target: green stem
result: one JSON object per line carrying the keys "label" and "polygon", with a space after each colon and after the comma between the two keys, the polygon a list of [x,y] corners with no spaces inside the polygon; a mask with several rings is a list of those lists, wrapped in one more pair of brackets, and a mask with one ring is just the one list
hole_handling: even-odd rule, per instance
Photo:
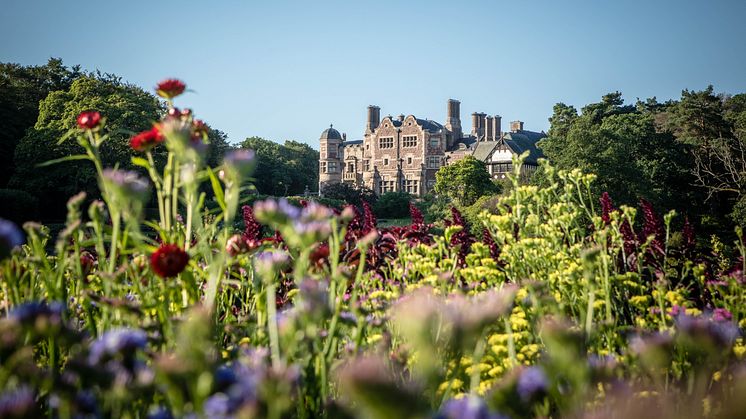
{"label": "green stem", "polygon": [[274,281],[266,286],[266,290],[267,318],[268,332],[270,339],[270,349],[272,365],[276,368],[280,366],[279,338],[278,334],[276,314],[276,298]]}

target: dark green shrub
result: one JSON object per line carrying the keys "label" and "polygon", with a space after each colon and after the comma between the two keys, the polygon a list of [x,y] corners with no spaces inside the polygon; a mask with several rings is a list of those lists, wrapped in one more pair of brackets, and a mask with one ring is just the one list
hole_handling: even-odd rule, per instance
{"label": "dark green shrub", "polygon": [[324,198],[329,198],[343,201],[357,206],[361,206],[363,201],[365,201],[372,205],[376,202],[377,197],[371,188],[364,187],[356,187],[347,183],[337,183],[335,184],[327,185],[322,189],[321,194]]}
{"label": "dark green shrub", "polygon": [[35,220],[38,215],[38,202],[37,198],[27,192],[13,189],[0,189],[0,218],[7,219],[20,224],[26,221]]}
{"label": "dark green shrub", "polygon": [[499,202],[499,195],[487,195],[481,197],[472,205],[462,209],[462,213],[468,224],[473,235],[481,236],[483,228],[478,216],[483,210],[487,210],[489,213],[496,214],[497,212],[497,206]]}
{"label": "dark green shrub", "polygon": [[413,197],[409,193],[403,192],[388,192],[381,195],[373,206],[373,210],[376,216],[380,218],[403,218],[409,216],[409,203]]}

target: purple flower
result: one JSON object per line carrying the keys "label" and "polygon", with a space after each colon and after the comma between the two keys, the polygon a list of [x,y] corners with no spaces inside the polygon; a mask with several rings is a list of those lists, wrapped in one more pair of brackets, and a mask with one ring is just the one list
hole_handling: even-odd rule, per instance
{"label": "purple flower", "polygon": [[532,366],[523,370],[518,379],[516,389],[520,397],[524,402],[528,402],[546,393],[549,385],[547,377],[541,368]]}
{"label": "purple flower", "polygon": [[37,412],[34,392],[29,388],[24,386],[17,389],[4,392],[0,395],[0,418],[15,418],[36,417]]}
{"label": "purple flower", "polygon": [[89,364],[94,365],[98,365],[102,360],[110,358],[118,354],[120,354],[126,357],[131,357],[137,349],[141,349],[145,347],[147,343],[147,336],[143,330],[122,328],[120,329],[114,329],[106,332],[91,344],[88,359]]}
{"label": "purple flower", "polygon": [[290,259],[289,255],[283,251],[263,251],[256,254],[254,258],[254,266],[258,273],[266,278],[270,278],[287,265]]}
{"label": "purple flower", "polygon": [[249,176],[253,170],[256,162],[255,151],[248,149],[240,149],[228,153],[224,158],[223,163],[227,171],[239,178]]}
{"label": "purple flower", "polygon": [[64,310],[64,304],[57,302],[53,302],[49,304],[43,301],[33,301],[31,302],[27,302],[12,309],[9,315],[10,318],[14,319],[23,324],[34,324],[40,318],[47,318],[57,322],[61,320],[61,315]]}
{"label": "purple flower", "polygon": [[300,217],[301,211],[300,209],[290,204],[286,199],[283,198],[278,200],[268,199],[270,200],[259,201],[254,204],[254,214],[258,220],[266,223],[282,225],[296,220]]}
{"label": "purple flower", "polygon": [[136,172],[116,169],[105,169],[103,172],[103,180],[104,184],[110,187],[113,192],[120,195],[124,200],[134,198],[140,200],[146,200],[149,189],[149,185],[147,181],[139,176]]}
{"label": "purple flower", "polygon": [[434,418],[438,419],[501,419],[503,416],[489,411],[488,407],[482,398],[475,396],[468,396],[458,399],[452,399],[447,401]]}
{"label": "purple flower", "polygon": [[0,260],[7,258],[15,247],[23,245],[24,241],[24,236],[21,231],[13,222],[0,218]]}

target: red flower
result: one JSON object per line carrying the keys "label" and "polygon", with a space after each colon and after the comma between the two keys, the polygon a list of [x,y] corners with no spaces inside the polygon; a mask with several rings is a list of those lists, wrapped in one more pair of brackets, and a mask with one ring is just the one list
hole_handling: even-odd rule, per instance
{"label": "red flower", "polygon": [[160,82],[156,87],[156,93],[160,96],[166,99],[172,99],[177,96],[183,93],[186,87],[185,83],[180,80],[176,79],[167,79]]}
{"label": "red flower", "polygon": [[77,124],[80,129],[91,130],[97,128],[101,120],[101,116],[99,112],[95,111],[87,111],[79,114],[77,118]]}
{"label": "red flower", "polygon": [[151,268],[159,277],[166,278],[174,277],[183,271],[188,263],[189,259],[189,255],[179,246],[175,244],[163,244],[150,256]]}
{"label": "red flower", "polygon": [[159,130],[157,126],[156,126],[147,131],[142,132],[136,135],[131,138],[130,143],[131,147],[136,151],[141,152],[146,151],[157,145],[163,141],[163,137]]}

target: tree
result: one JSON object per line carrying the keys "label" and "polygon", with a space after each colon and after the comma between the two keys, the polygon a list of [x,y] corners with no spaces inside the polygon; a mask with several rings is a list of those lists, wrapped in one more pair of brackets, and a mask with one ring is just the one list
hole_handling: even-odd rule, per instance
{"label": "tree", "polygon": [[319,153],[308,145],[295,141],[287,141],[281,144],[258,137],[249,137],[240,144],[240,148],[253,149],[257,156],[257,167],[254,174],[255,180],[254,184],[259,193],[278,196],[295,195],[302,194],[307,187],[311,190],[315,190],[318,184],[318,167]]}
{"label": "tree", "polygon": [[138,87],[124,83],[114,75],[81,76],[72,83],[69,89],[51,92],[39,105],[39,114],[35,125],[28,130],[16,148],[14,161],[16,169],[10,182],[11,187],[24,190],[37,196],[45,217],[60,217],[64,212],[64,204],[70,196],[82,190],[88,192],[90,196],[97,196],[98,189],[93,165],[73,161],[42,168],[37,167],[40,163],[69,155],[83,153],[82,148],[72,139],[58,145],[59,139],[71,128],[75,127],[78,114],[86,110],[98,110],[106,120],[107,131],[110,135],[101,148],[103,164],[107,166],[129,167],[133,152],[129,146],[129,138],[132,132],[148,129],[164,110],[157,98]]}
{"label": "tree", "polygon": [[64,66],[61,60],[52,58],[43,66],[23,66],[12,63],[0,63],[0,120],[0,188],[5,187],[10,180],[14,171],[13,158],[16,147],[27,130],[33,126],[37,120],[39,112],[39,102],[45,98],[50,92],[68,89],[74,80],[82,75],[79,66],[68,68]]}
{"label": "tree", "polygon": [[479,197],[499,192],[499,187],[493,183],[487,170],[485,163],[471,156],[466,157],[451,164],[441,167],[436,174],[435,192],[438,194],[447,196],[461,206],[468,206],[473,204]]}
{"label": "tree", "polygon": [[[579,169],[598,175],[594,186],[598,195],[605,191],[609,192],[618,204],[636,205],[640,197],[644,198],[661,207],[692,211],[691,201],[696,201],[696,191],[681,185],[691,185],[693,180],[688,168],[690,157],[686,146],[676,141],[674,136],[658,128],[659,115],[666,107],[651,99],[636,106],[624,106],[620,93],[616,92],[604,96],[601,101],[583,107],[580,115],[574,114],[574,108],[561,104],[555,106],[548,137],[540,142],[539,146],[555,167],[561,169]],[[542,179],[540,174],[533,181],[537,182]]]}

